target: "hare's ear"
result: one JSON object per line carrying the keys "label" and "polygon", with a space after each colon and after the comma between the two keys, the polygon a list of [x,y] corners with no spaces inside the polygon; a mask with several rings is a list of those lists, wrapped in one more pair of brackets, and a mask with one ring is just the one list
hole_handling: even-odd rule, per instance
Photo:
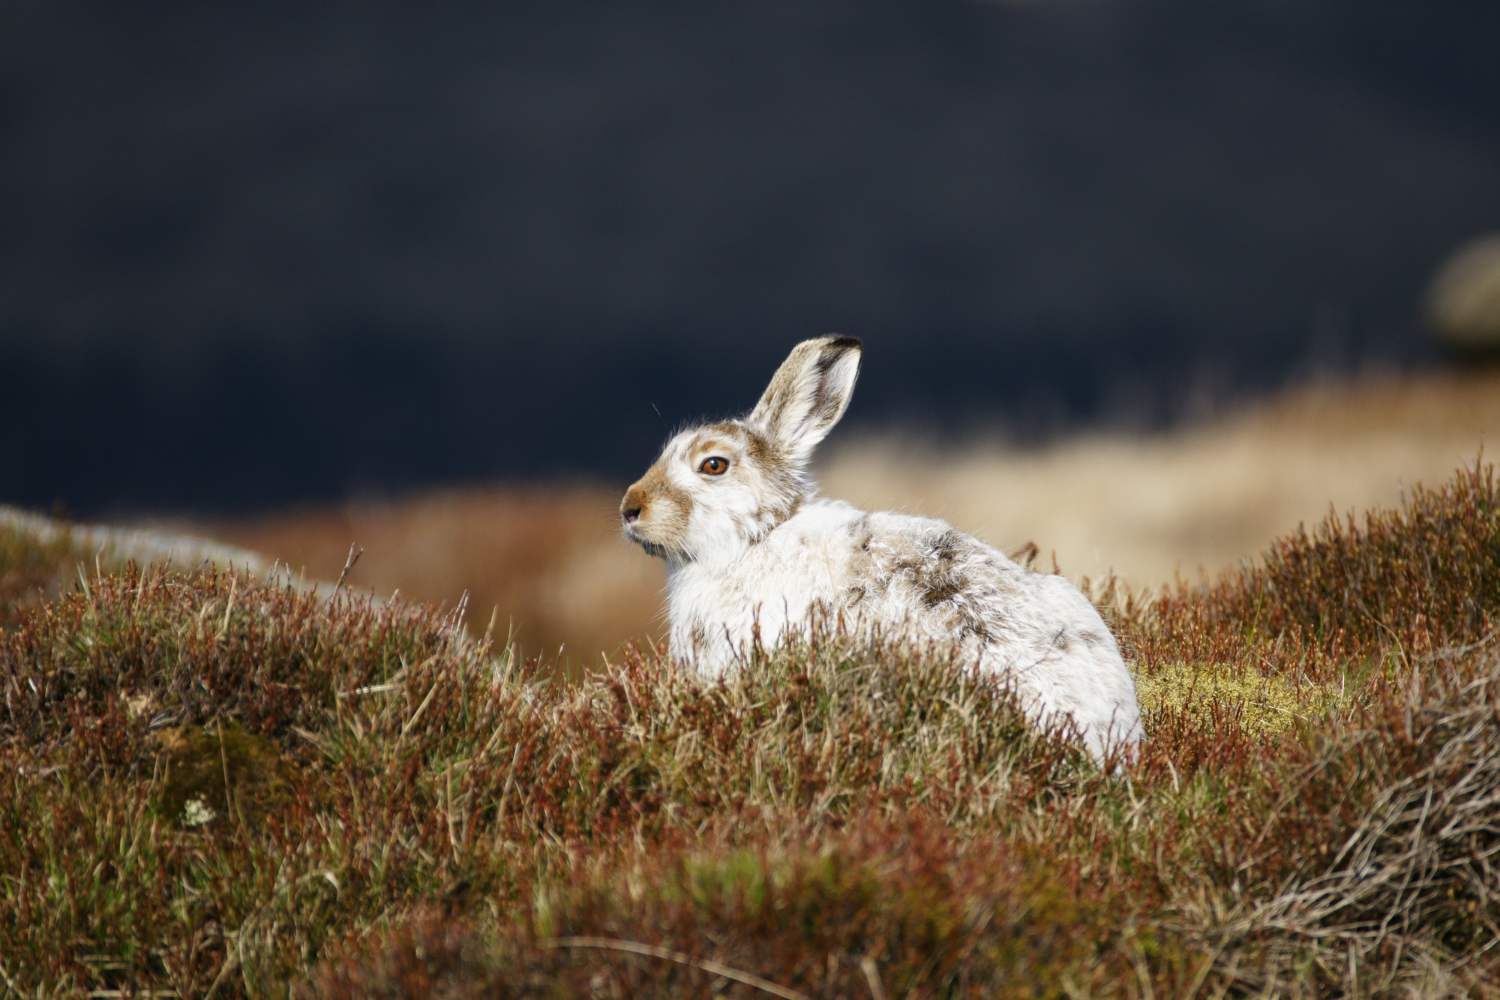
{"label": "hare's ear", "polygon": [[768,437],[796,462],[806,461],[813,449],[841,418],[849,403],[858,373],[862,349],[860,340],[850,337],[828,336],[799,343],[777,371],[757,405],[745,420]]}

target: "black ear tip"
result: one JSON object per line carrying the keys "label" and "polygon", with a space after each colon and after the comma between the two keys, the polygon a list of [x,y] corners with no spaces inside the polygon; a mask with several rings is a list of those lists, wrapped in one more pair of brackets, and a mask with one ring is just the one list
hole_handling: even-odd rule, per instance
{"label": "black ear tip", "polygon": [[862,342],[860,338],[844,336],[834,336],[830,338],[828,346],[842,350],[862,350]]}

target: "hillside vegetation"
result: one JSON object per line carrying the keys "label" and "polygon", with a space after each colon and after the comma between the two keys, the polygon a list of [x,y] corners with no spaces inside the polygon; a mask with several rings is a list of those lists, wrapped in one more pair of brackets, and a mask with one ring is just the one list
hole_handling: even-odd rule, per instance
{"label": "hillside vegetation", "polygon": [[[1031,732],[1008,693],[935,649],[853,644],[829,631],[710,685],[675,672],[656,649],[637,649],[575,682],[465,630],[456,615],[339,592],[332,597],[230,571],[76,567],[76,554],[0,536],[0,985],[17,995],[267,996],[937,996],[1500,995],[1500,734],[1500,480],[1478,464],[1390,509],[1283,536],[1252,564],[1207,583],[1146,593],[1108,582],[1098,586],[1140,679],[1149,738],[1139,760],[1101,772],[1063,734]],[[37,582],[77,581],[18,602]]]}

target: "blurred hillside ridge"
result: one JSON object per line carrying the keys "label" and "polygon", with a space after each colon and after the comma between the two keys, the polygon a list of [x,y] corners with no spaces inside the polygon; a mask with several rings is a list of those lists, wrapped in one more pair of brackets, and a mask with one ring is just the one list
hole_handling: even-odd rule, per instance
{"label": "blurred hillside ridge", "polygon": [[871,353],[850,420],[867,428],[920,418],[941,431],[997,422],[1023,438],[1128,414],[1148,425],[1180,416],[1193,393],[1252,394],[1301,372],[1420,360],[1422,289],[1438,260],[1500,219],[1500,62],[1492,58],[1500,11],[1494,5],[1258,2],[1227,9],[1177,0],[988,4],[760,4],[680,10],[450,4],[425,10],[376,0],[357,15],[314,6],[100,8],[68,3],[6,5],[0,12],[0,184],[15,194],[0,233],[1,500],[80,512],[242,510],[495,478],[630,476],[678,420],[747,408],[790,342],[831,329],[864,336]]}

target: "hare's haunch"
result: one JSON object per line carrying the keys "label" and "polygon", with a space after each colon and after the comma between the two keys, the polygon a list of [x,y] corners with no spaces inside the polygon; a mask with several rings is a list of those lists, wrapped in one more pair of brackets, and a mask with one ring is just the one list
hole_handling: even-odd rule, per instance
{"label": "hare's haunch", "polygon": [[1097,758],[1142,738],[1134,685],[1108,627],[1088,600],[1063,577],[1029,572],[986,544],[937,520],[890,513],[864,513],[844,503],[818,497],[805,469],[812,452],[846,410],[859,370],[862,344],[853,338],[824,337],[797,344],[755,407],[746,417],[697,427],[674,436],[645,475],[628,489],[620,509],[626,536],[667,563],[671,655],[712,677],[739,663],[757,634],[769,645],[804,633],[816,613],[837,613],[853,627],[957,644],[966,657],[1012,682],[1032,716],[1043,723],[1070,717]]}

